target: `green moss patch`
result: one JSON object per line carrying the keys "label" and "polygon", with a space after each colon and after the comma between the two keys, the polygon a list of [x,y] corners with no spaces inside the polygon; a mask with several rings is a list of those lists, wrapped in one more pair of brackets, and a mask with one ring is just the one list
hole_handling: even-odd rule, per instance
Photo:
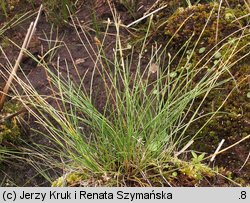
{"label": "green moss patch", "polygon": [[22,131],[18,122],[18,120],[16,117],[8,119],[4,119],[7,117],[11,114],[12,114],[18,111],[21,107],[19,103],[15,101],[9,101],[7,102],[6,102],[0,116],[1,120],[0,127],[0,143],[1,145],[4,141],[8,141],[13,142],[20,138],[21,134]]}
{"label": "green moss patch", "polygon": [[178,186],[177,180],[184,178],[188,185],[193,186],[197,184],[206,177],[207,178],[211,178],[215,176],[215,174],[213,170],[204,164],[198,158],[202,156],[196,156],[198,157],[193,157],[191,162],[186,162],[175,158],[167,162],[163,165],[159,166],[153,164],[149,167],[143,171],[144,176],[141,174],[130,174],[129,176],[121,171],[114,174],[105,173],[101,174],[93,174],[90,178],[90,174],[79,171],[77,172],[72,172],[68,173],[63,176],[58,178],[52,183],[52,187],[60,187],[99,186],[148,186],[152,185],[157,186],[169,186],[168,183],[174,186]]}
{"label": "green moss patch", "polygon": [[224,7],[220,7],[216,4],[213,3],[209,4],[202,4],[186,8],[179,8],[167,21],[165,28],[165,34],[170,37],[173,37],[175,46],[181,46],[187,41],[191,39],[191,44],[189,44],[194,46],[197,42],[202,46],[207,46],[211,48],[223,39],[247,24],[249,19],[247,17],[236,20],[238,18],[247,14],[248,10],[245,8],[238,9],[233,9]]}

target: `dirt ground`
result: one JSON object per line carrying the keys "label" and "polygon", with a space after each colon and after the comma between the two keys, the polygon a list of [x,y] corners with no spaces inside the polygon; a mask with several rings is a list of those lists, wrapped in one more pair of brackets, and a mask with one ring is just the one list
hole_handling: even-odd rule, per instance
{"label": "dirt ground", "polygon": [[[240,144],[217,156],[215,162],[208,164],[212,166],[217,166],[223,168],[225,176],[232,178],[236,181],[240,182],[244,181],[244,185],[250,185],[250,167],[249,160],[245,163],[249,153],[250,145],[249,139],[245,142]],[[29,164],[17,159],[12,159],[4,160],[0,165],[0,182],[4,186],[50,186],[50,183],[33,168]],[[217,136],[216,141],[212,136],[208,136],[203,139],[198,140],[198,144],[193,148],[198,151],[204,151],[209,154],[214,152],[221,139],[226,139],[224,147],[230,146],[242,138],[242,131],[250,133],[250,118],[248,114],[248,117],[242,117],[233,118],[230,126],[233,128],[225,128],[223,120],[217,119],[218,129],[213,129],[208,127],[209,131],[215,131]],[[87,70],[88,72],[84,81],[84,86],[89,88],[92,72],[93,64],[86,51],[82,46],[73,27],[69,25],[65,25],[58,28],[58,38],[63,40],[70,50],[75,61],[79,59],[85,59],[78,66],[79,75],[84,75]],[[99,21],[105,20],[109,17],[112,18],[109,7],[105,1],[90,1],[86,0],[76,14],[79,19],[86,27],[90,38],[94,45],[95,41],[96,33],[91,30],[91,12],[94,7]],[[21,65],[22,69],[30,82],[41,94],[49,95],[51,93],[45,71],[35,63],[32,59],[25,57]],[[43,51],[48,50],[48,44],[45,39],[45,33],[49,34],[51,30],[51,25],[48,21],[44,12],[39,21],[37,28],[36,35],[32,42],[30,49],[31,53],[37,56]],[[137,12],[135,16],[128,15],[127,9],[122,5],[118,3],[115,4],[117,11],[120,15],[123,23],[128,24],[143,15],[156,1],[141,1],[142,8]],[[32,19],[29,19],[17,26],[9,29],[4,35],[7,36],[19,45],[21,45],[26,33],[29,24]],[[234,184],[219,176],[209,179],[205,179],[199,184],[202,186],[230,186]],[[26,144],[20,144],[26,146],[29,144],[36,143],[50,145],[49,141],[31,130],[28,135],[25,136]],[[101,112],[105,102],[104,94],[100,88],[100,81],[101,79],[99,75],[95,75],[94,88],[99,90],[96,97],[96,104]],[[57,51],[56,56],[51,62],[51,69],[59,56],[62,67],[61,71],[66,71],[64,60],[71,61],[70,57],[66,49],[62,47]],[[14,63],[19,53],[19,49],[11,44],[4,49],[11,62]],[[111,34],[106,41],[106,53],[112,56],[112,51],[111,47],[114,46],[115,40]],[[175,186],[193,186],[193,182],[184,177],[175,181]],[[29,116],[28,122],[31,129],[34,128],[38,130],[43,128],[35,123],[33,118]],[[71,75],[77,83],[79,79],[76,72],[69,62],[70,72]],[[57,177],[61,175],[62,170],[51,170],[51,176]],[[0,54],[0,64],[6,64],[4,56]],[[167,7],[165,10],[166,16],[174,11]],[[237,94],[228,100],[231,102],[237,101]],[[0,87],[3,87],[5,83],[3,78],[0,78]],[[127,30],[122,30],[125,39],[128,34]],[[236,106],[241,106],[241,100],[233,104]],[[32,10],[34,8],[26,6],[25,10]],[[21,5],[15,12],[20,12],[18,9],[25,9]],[[37,1],[35,7],[39,6],[40,1]],[[52,38],[57,36],[55,31]],[[52,99],[51,104],[56,105]],[[249,74],[249,68],[245,74]],[[53,31],[57,30],[56,25]],[[250,102],[247,98],[245,102]],[[20,70],[17,74],[21,75]],[[250,64],[249,58],[247,63]],[[232,136],[236,134],[240,136]],[[237,93],[242,95],[242,92]]]}

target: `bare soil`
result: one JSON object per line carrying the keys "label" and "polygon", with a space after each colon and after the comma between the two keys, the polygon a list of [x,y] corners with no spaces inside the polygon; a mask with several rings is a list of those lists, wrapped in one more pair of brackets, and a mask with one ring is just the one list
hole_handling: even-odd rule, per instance
{"label": "bare soil", "polygon": [[[203,138],[199,139],[193,149],[204,152],[209,154],[213,153],[222,139],[226,139],[224,147],[230,146],[239,140],[243,137],[242,132],[250,134],[250,118],[248,112],[247,116],[241,116],[231,119],[231,123],[226,126],[223,122],[223,118],[217,118],[213,121],[217,123],[217,129],[212,129],[214,125],[208,126],[208,132],[214,131],[217,136],[214,137],[207,135]],[[215,162],[207,164],[224,168],[224,175],[229,177],[245,185],[250,184],[250,167],[249,160],[243,165],[248,156],[250,148],[250,143],[249,140],[236,146],[216,157]],[[4,160],[0,165],[0,182],[4,186],[50,186],[51,184],[33,168],[28,164],[16,158]],[[78,70],[80,75],[84,75],[87,70],[88,72],[84,81],[84,86],[89,88],[91,79],[93,64],[86,51],[82,46],[73,27],[69,25],[65,25],[58,28],[58,36],[63,39],[68,46],[74,59],[84,59],[84,62],[78,65]],[[24,72],[28,79],[38,92],[47,95],[51,94],[45,71],[35,63],[32,59],[25,57],[21,65]],[[83,5],[76,15],[82,23],[92,28],[91,19],[94,10],[99,22],[108,18],[112,18],[109,7],[105,1],[96,1],[83,1]],[[49,35],[51,28],[51,24],[47,19],[45,14],[43,13],[39,21],[35,37],[30,48],[31,53],[35,55],[40,55],[42,51],[48,50],[48,44],[45,40],[44,32]],[[140,17],[152,6],[155,1],[141,1],[142,8],[132,17],[126,8],[121,4],[115,2],[115,6],[124,24],[128,24],[134,20]],[[25,36],[29,24],[32,18],[17,26],[9,29],[3,36],[7,36],[20,46]],[[244,107],[246,111],[250,111],[249,106],[249,99],[242,100],[238,99],[240,94],[245,94],[250,85],[242,88],[240,92],[234,94],[230,97],[229,102],[234,102],[235,109]],[[49,141],[44,137],[30,130],[29,134],[24,137],[26,143],[19,143],[27,148],[27,144],[37,143],[46,145],[50,145]],[[105,102],[105,97],[100,84],[101,78],[97,74],[93,87],[98,90],[96,96],[96,105],[101,112]],[[232,186],[233,184],[220,176],[214,178],[206,179],[200,182],[200,186]],[[12,63],[14,63],[20,50],[15,46],[10,44],[5,49],[7,55]],[[60,59],[62,66],[62,71],[66,69],[64,60],[70,61],[69,54],[65,48],[60,48],[56,54]],[[174,182],[174,186],[194,186],[193,181],[184,176]],[[112,51],[111,47],[114,46],[115,40],[114,36],[110,35],[106,41],[106,51],[112,58]],[[38,7],[40,2],[38,0],[36,5],[30,6],[21,6],[14,9],[16,13],[34,9]],[[35,119],[27,116],[30,129],[42,130],[42,127],[35,123]],[[79,79],[75,70],[69,63],[71,77],[78,83]],[[88,31],[90,39],[95,43],[94,37],[96,37],[96,33],[90,29]],[[51,176],[57,177],[61,175],[62,170],[51,171]],[[250,74],[249,69],[244,72],[236,71],[235,75],[241,75]],[[4,57],[0,53],[0,64],[6,64]],[[4,78],[0,78],[0,87],[3,87],[5,83]],[[166,7],[166,16],[174,11]],[[56,57],[51,62],[51,69],[58,58]],[[125,39],[128,33],[126,30],[122,30]],[[207,105],[209,106],[214,99],[216,99],[216,94]],[[1,17],[0,26],[6,19]],[[51,100],[51,105],[56,105],[55,101]],[[250,65],[250,60],[245,63]],[[20,70],[17,74],[21,76]],[[54,31],[53,37],[56,38]],[[17,88],[19,84],[15,84]]]}

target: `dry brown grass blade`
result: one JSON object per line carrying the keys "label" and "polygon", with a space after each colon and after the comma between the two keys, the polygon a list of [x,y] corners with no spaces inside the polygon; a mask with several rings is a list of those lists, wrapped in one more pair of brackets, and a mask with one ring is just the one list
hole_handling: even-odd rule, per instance
{"label": "dry brown grass blade", "polygon": [[42,5],[41,5],[38,12],[37,18],[36,18],[35,22],[36,23],[32,22],[31,23],[28,30],[23,43],[17,59],[15,64],[3,90],[1,95],[0,104],[0,112],[2,111],[4,104],[5,100],[11,85],[14,78],[14,76],[15,76],[21,61],[24,54],[24,52],[28,47],[31,39],[35,31],[36,26],[41,13],[42,7]]}
{"label": "dry brown grass blade", "polygon": [[125,27],[127,27],[128,28],[137,23],[143,20],[143,19],[147,18],[152,15],[167,7],[169,5],[165,5],[157,9],[150,13],[149,13],[146,15],[134,21]]}
{"label": "dry brown grass blade", "polygon": [[250,133],[249,135],[243,138],[237,142],[219,151],[218,152],[211,155],[205,158],[204,160],[209,159],[216,155],[216,156],[228,150],[244,141],[250,138]]}
{"label": "dry brown grass blade", "polygon": [[225,139],[222,139],[217,148],[210,160],[210,162],[213,162],[217,154],[221,148],[223,144],[225,141]]}
{"label": "dry brown grass blade", "polygon": [[185,152],[194,142],[194,140],[190,140],[179,152],[175,153],[174,157],[176,158],[181,154]]}
{"label": "dry brown grass blade", "polygon": [[0,125],[4,123],[6,120],[10,120],[15,117],[27,111],[26,108],[23,107],[22,109],[17,112],[16,112],[5,117],[0,120]]}

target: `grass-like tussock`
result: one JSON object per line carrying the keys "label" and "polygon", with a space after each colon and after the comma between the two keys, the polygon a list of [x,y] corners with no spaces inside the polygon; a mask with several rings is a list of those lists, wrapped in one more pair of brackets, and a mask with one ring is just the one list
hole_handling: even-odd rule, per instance
{"label": "grass-like tussock", "polygon": [[[164,185],[169,184],[169,177],[173,176],[176,169],[186,168],[185,172],[208,172],[207,168],[199,163],[204,157],[195,155],[189,165],[183,164],[178,158],[179,153],[194,140],[204,126],[202,126],[194,135],[188,135],[187,131],[191,124],[201,117],[198,113],[211,90],[232,79],[230,75],[230,69],[237,61],[232,62],[228,60],[238,51],[232,48],[230,54],[220,56],[218,62],[212,65],[208,62],[192,64],[190,60],[195,49],[187,52],[188,40],[178,53],[181,66],[172,64],[172,58],[167,51],[167,47],[152,49],[151,54],[147,61],[147,65],[142,65],[148,35],[146,35],[139,54],[135,54],[133,46],[129,52],[122,45],[120,31],[121,23],[114,13],[114,22],[109,21],[103,39],[97,43],[97,48],[93,47],[85,32],[81,30],[84,37],[76,30],[78,35],[86,48],[93,62],[93,69],[90,90],[83,87],[85,76],[79,76],[81,83],[77,84],[71,79],[69,70],[66,76],[60,75],[60,63],[57,64],[57,72],[51,71],[49,64],[44,61],[45,56],[38,62],[47,72],[53,94],[51,98],[57,101],[58,107],[53,106],[29,84],[21,83],[26,94],[25,98],[21,98],[23,102],[40,124],[47,130],[43,133],[53,143],[53,147],[38,146],[34,155],[44,161],[50,167],[58,167],[65,170],[65,174],[75,174],[72,181],[85,182],[91,185],[101,179],[103,185],[152,185],[156,182]],[[105,93],[105,104],[101,113],[95,105],[95,90],[93,85],[95,78],[95,74],[101,75],[103,88],[101,88]],[[112,58],[106,56],[104,46],[108,30],[111,25],[116,27],[115,44]],[[201,116],[209,121],[219,109]],[[55,185],[67,185],[67,178],[55,183]],[[224,45],[216,50],[211,50],[211,60]],[[199,103],[194,110],[193,105],[199,97]],[[54,46],[46,55],[54,51]],[[34,162],[34,166],[41,169]],[[239,41],[245,36],[240,36]]]}

